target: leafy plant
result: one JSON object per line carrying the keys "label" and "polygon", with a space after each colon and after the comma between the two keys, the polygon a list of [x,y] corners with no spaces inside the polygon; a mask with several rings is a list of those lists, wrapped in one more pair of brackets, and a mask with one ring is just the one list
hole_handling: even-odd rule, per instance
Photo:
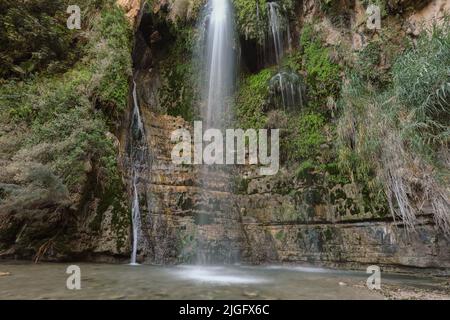
{"label": "leafy plant", "polygon": [[324,104],[325,99],[330,96],[337,97],[340,89],[340,68],[338,64],[333,62],[330,57],[330,49],[324,46],[320,38],[320,34],[316,32],[311,24],[307,24],[303,29],[300,42],[303,53],[303,65],[306,72],[306,78],[308,86],[308,95],[314,104]]}
{"label": "leafy plant", "polygon": [[236,116],[240,127],[245,129],[250,128],[256,129],[264,127],[267,119],[264,109],[267,104],[269,96],[269,82],[272,76],[272,69],[264,69],[257,74],[248,76],[241,80],[241,84],[236,99]]}

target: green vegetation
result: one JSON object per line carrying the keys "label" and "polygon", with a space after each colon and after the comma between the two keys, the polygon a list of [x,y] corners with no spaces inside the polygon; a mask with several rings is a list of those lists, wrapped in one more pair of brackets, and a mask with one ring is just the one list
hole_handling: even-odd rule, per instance
{"label": "green vegetation", "polygon": [[[0,207],[14,209],[14,204],[21,203],[21,207],[37,210],[37,198],[62,208],[78,197],[82,198],[91,188],[95,188],[97,197],[115,199],[98,208],[104,212],[111,207],[114,215],[122,216],[127,213],[121,202],[126,197],[119,172],[114,137],[109,131],[113,131],[127,104],[129,83],[131,72],[131,29],[121,10],[115,6],[115,0],[79,2],[84,19],[83,30],[70,31],[66,27],[66,1],[34,1],[24,4],[24,35],[27,39],[17,38],[1,56],[9,61],[8,65],[3,65],[0,92],[0,105],[2,116],[0,123],[0,158],[10,163],[7,169],[18,177],[9,184],[0,184],[1,194]],[[54,55],[47,46],[59,43],[49,35],[60,38],[62,48],[67,50],[66,55]],[[36,22],[43,20],[42,29],[36,29],[44,38],[41,43],[34,34],[27,34],[35,27],[28,25],[28,20]],[[11,8],[1,13],[0,20],[5,23],[14,15],[15,10]],[[40,55],[40,51],[49,52],[48,57]],[[18,58],[13,55],[16,51],[23,54]],[[32,69],[23,66],[32,64],[36,65]],[[34,193],[36,197],[23,197]],[[53,65],[60,66],[54,70]],[[10,33],[6,36],[14,38]],[[96,14],[101,9],[101,15]]]}
{"label": "green vegetation", "polygon": [[91,59],[95,61],[92,69],[94,76],[92,80],[97,87],[93,89],[93,94],[98,101],[95,102],[103,108],[104,113],[112,119],[116,120],[126,109],[129,87],[129,79],[131,75],[131,59],[130,59],[132,40],[132,31],[121,9],[113,5],[109,10],[102,12],[102,14],[96,36],[91,43],[90,53]]}
{"label": "green vegetation", "polygon": [[445,232],[450,232],[450,218],[448,214],[450,205],[445,187],[448,183],[448,166],[444,155],[448,153],[448,143],[450,119],[449,107],[450,69],[450,36],[447,22],[443,27],[433,29],[430,34],[423,33],[417,42],[416,48],[411,48],[397,59],[392,68],[392,83],[385,90],[377,90],[369,86],[357,75],[351,76],[349,84],[344,87],[342,99],[342,115],[338,126],[340,167],[350,173],[354,180],[361,181],[373,191],[383,188],[392,213],[401,217],[409,228],[413,229],[423,202],[429,202],[433,208],[435,221]]}
{"label": "green vegetation", "polygon": [[[264,0],[233,0],[237,24],[238,34],[247,40],[255,40],[260,44],[262,44],[267,34],[266,26],[268,25],[268,14],[267,3],[270,1]],[[286,18],[290,17],[294,10],[295,6],[295,1],[291,0],[286,0],[279,2],[282,11],[286,13]],[[282,25],[285,27],[288,21],[282,21]]]}
{"label": "green vegetation", "polygon": [[315,113],[306,113],[297,118],[295,126],[297,139],[291,142],[294,148],[294,154],[297,158],[302,159],[313,159],[317,155],[320,150],[320,146],[327,141],[322,130],[325,123],[325,119],[322,115]]}
{"label": "green vegetation", "polygon": [[308,99],[308,104],[303,105],[301,109],[289,111],[277,109],[270,97],[269,81],[275,73],[275,69],[263,69],[258,74],[243,76],[236,101],[236,115],[239,126],[243,128],[280,128],[280,142],[281,160],[289,165],[298,163],[297,176],[312,183],[314,175],[327,175],[332,183],[338,183],[348,180],[340,174],[339,170],[335,170],[337,166],[332,150],[322,150],[329,149],[330,131],[335,126],[328,119],[328,99],[337,97],[340,90],[340,69],[339,65],[331,61],[330,50],[323,46],[320,33],[314,32],[311,25],[306,25],[303,31],[301,39],[301,50],[293,50],[282,62],[282,67],[301,75],[306,74],[306,88]]}
{"label": "green vegetation", "polygon": [[267,1],[265,0],[248,1],[244,0],[234,0],[234,5],[236,12],[236,19],[238,27],[238,31],[240,35],[242,35],[247,39],[252,39],[256,40],[260,42],[264,39],[265,35],[264,26],[267,24],[263,23],[267,20]]}
{"label": "green vegetation", "polygon": [[5,77],[13,75],[22,76],[47,68],[51,71],[57,71],[65,68],[75,61],[79,53],[75,46],[73,34],[66,27],[66,16],[67,0],[45,1],[5,0],[0,3],[0,43],[9,45],[2,45],[0,49],[0,77]]}
{"label": "green vegetation", "polygon": [[251,128],[255,129],[264,128],[267,120],[267,117],[264,109],[268,102],[269,96],[269,82],[274,72],[270,69],[264,69],[257,74],[248,76],[241,80],[240,88],[236,100],[236,116],[239,126],[244,129]]}
{"label": "green vegetation", "polygon": [[320,32],[315,31],[312,25],[308,23],[303,29],[300,41],[301,48],[303,53],[303,67],[306,72],[306,79],[308,87],[308,98],[310,99],[310,103],[320,108],[324,107],[325,102],[328,97],[336,98],[339,94],[340,84],[340,66],[331,60],[331,50],[323,45]]}
{"label": "green vegetation", "polygon": [[194,31],[192,26],[188,25],[178,26],[177,31],[174,31],[175,40],[172,46],[168,50],[167,57],[160,62],[162,82],[162,86],[159,92],[159,103],[167,114],[174,116],[180,116],[188,121],[192,121],[195,116],[198,112],[194,107],[198,99],[198,94],[196,88],[197,79],[196,78],[192,61],[192,54],[195,44]]}

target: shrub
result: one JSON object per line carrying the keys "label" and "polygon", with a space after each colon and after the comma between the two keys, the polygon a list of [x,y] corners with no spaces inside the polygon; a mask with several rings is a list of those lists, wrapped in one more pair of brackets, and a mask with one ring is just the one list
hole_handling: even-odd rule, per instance
{"label": "shrub", "polygon": [[308,88],[308,95],[312,102],[322,106],[328,96],[338,97],[340,86],[340,69],[339,65],[333,62],[330,57],[330,49],[323,46],[320,36],[314,29],[312,25],[306,25],[303,29],[300,41],[303,54],[303,66],[306,71]]}
{"label": "shrub", "polygon": [[198,93],[196,87],[197,80],[195,74],[192,62],[192,55],[195,40],[193,30],[191,26],[179,26],[177,30],[174,30],[174,35],[176,38],[173,45],[168,50],[167,58],[160,62],[162,85],[158,93],[159,98],[159,102],[165,112],[170,115],[183,117],[186,121],[192,121],[198,110],[194,109],[195,102],[198,102]]}
{"label": "shrub", "polygon": [[448,96],[445,90],[449,80],[447,64],[450,53],[450,39],[447,25],[434,30],[431,34],[423,34],[419,40],[416,48],[408,51],[399,57],[393,67],[393,84],[384,91],[375,91],[357,77],[352,77],[344,89],[341,104],[343,109],[339,125],[339,137],[340,163],[342,168],[347,170],[355,179],[365,181],[369,187],[382,186],[392,214],[401,218],[409,230],[413,230],[417,222],[417,217],[422,211],[422,206],[426,201],[433,209],[433,215],[436,223],[445,233],[450,233],[450,201],[445,187],[448,183],[448,178],[442,178],[441,172],[448,172],[448,126]]}
{"label": "shrub", "polygon": [[[86,167],[89,163],[95,169],[99,183],[105,185],[118,176],[116,153],[112,140],[107,137],[108,125],[117,119],[113,114],[119,115],[125,108],[128,97],[128,76],[131,71],[131,46],[130,29],[120,9],[105,2],[102,8],[102,15],[96,17],[98,23],[92,23],[89,42],[83,49],[88,53],[86,57],[64,74],[44,75],[34,76],[22,81],[12,79],[4,82],[0,89],[0,104],[4,115],[1,119],[0,126],[1,134],[12,135],[8,128],[12,125],[22,129],[14,133],[20,137],[15,156],[15,161],[36,162],[41,163],[51,170],[58,176],[71,192],[80,192],[88,171]],[[95,110],[94,106],[98,106],[100,110]]]}
{"label": "shrub", "polygon": [[[269,31],[268,22],[268,12],[267,3],[272,1],[262,0],[254,0],[250,1],[246,0],[233,0],[234,5],[236,12],[237,27],[239,34],[247,40],[255,40],[262,45]],[[293,13],[295,6],[295,2],[291,0],[285,0],[279,3],[286,19]],[[287,21],[283,21],[284,25],[288,22]]]}
{"label": "shrub", "polygon": [[236,115],[239,126],[244,129],[251,128],[255,129],[264,128],[267,118],[266,114],[264,112],[265,106],[267,105],[269,97],[269,82],[272,76],[272,69],[264,69],[257,74],[244,77],[241,81],[241,85],[237,94],[236,103]]}
{"label": "shrub", "polygon": [[295,149],[294,154],[296,158],[301,159],[314,159],[319,152],[321,145],[326,142],[325,136],[322,130],[325,123],[325,118],[321,115],[317,113],[308,113],[306,114],[301,114],[296,120],[294,129],[296,133],[296,139],[292,143]]}
{"label": "shrub", "polygon": [[93,94],[97,100],[97,105],[101,106],[105,114],[113,121],[117,121],[119,117],[126,108],[128,99],[129,81],[132,71],[131,58],[132,31],[123,11],[123,10],[113,5],[107,10],[103,11],[100,19],[100,23],[94,27],[95,35],[90,45],[90,55],[94,62],[92,69],[94,76],[93,81]]}

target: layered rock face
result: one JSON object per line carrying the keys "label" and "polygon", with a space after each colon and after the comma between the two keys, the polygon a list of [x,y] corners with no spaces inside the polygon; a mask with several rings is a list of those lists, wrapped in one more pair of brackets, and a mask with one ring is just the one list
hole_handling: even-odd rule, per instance
{"label": "layered rock face", "polygon": [[[293,181],[286,170],[273,177],[258,177],[252,168],[232,168],[232,174],[247,177],[231,187],[230,180],[224,172],[211,169],[211,177],[206,180],[199,180],[201,166],[182,166],[173,164],[170,155],[175,143],[170,141],[171,134],[175,129],[185,128],[191,130],[189,123],[180,118],[156,114],[143,107],[143,116],[147,124],[147,138],[152,154],[152,163],[145,193],[149,196],[141,201],[143,214],[142,223],[142,236],[139,248],[140,261],[161,264],[207,262],[215,263],[238,261],[254,264],[279,263],[308,263],[334,267],[353,268],[374,264],[393,270],[397,270],[411,267],[441,269],[450,268],[449,240],[436,229],[431,214],[424,213],[415,231],[409,233],[400,221],[394,221],[389,214],[383,214],[367,205],[354,184],[338,185],[331,189],[314,186],[304,187],[301,182]],[[202,253],[211,260],[202,260]]]}
{"label": "layered rock face", "polygon": [[142,235],[138,250],[139,260],[148,263],[165,264],[187,262],[193,263],[197,262],[218,263],[237,261],[243,236],[240,221],[240,217],[231,193],[228,176],[223,170],[215,169],[200,174],[201,166],[185,166],[173,164],[171,157],[171,152],[176,142],[171,142],[170,138],[173,131],[183,128],[190,129],[188,124],[183,119],[154,113],[144,106],[142,114],[146,126],[147,140],[151,154],[151,167],[147,177],[140,177],[141,213],[142,217],[141,222]]}
{"label": "layered rock face", "polygon": [[382,266],[386,269],[395,269],[409,267],[446,269],[450,267],[449,239],[436,229],[431,215],[424,213],[414,232],[407,232],[401,222],[393,220],[390,214],[380,217],[380,212],[374,211],[367,206],[354,185],[338,185],[329,190],[314,186],[305,188],[290,180],[291,187],[298,192],[286,194],[280,186],[280,178],[270,178],[250,177],[243,195],[237,197],[243,213],[242,221],[248,243],[245,257],[252,263],[284,262],[289,263],[310,263],[336,267],[357,268],[364,265],[375,264]]}

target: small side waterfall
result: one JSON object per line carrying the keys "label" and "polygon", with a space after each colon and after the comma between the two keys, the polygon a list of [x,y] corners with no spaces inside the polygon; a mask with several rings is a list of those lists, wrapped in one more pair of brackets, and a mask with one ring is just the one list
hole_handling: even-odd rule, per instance
{"label": "small side waterfall", "polygon": [[133,100],[133,109],[130,127],[129,156],[131,171],[131,189],[133,197],[132,204],[132,227],[133,235],[131,259],[130,264],[133,265],[137,265],[137,250],[139,243],[141,231],[141,215],[139,199],[139,191],[138,186],[140,177],[145,177],[145,174],[148,167],[148,150],[145,138],[146,140],[144,125],[142,119],[137,96],[137,86],[135,81],[133,79],[133,90],[132,94]]}
{"label": "small side waterfall", "polygon": [[273,100],[276,105],[280,106],[284,109],[299,107],[303,107],[304,99],[302,78],[297,73],[290,69],[282,67],[282,61],[285,51],[285,39],[287,39],[289,51],[291,46],[291,39],[289,23],[287,18],[283,16],[282,8],[281,8],[278,2],[268,2],[267,5],[268,10],[269,28],[269,32],[271,36],[275,55],[276,63],[278,65],[279,71],[270,81],[270,87]]}
{"label": "small side waterfall", "polygon": [[296,73],[291,70],[287,69],[285,70],[281,70],[271,78],[269,84],[271,96],[274,103],[277,107],[285,109],[299,107],[303,107],[304,95],[303,85],[302,78]]}
{"label": "small side waterfall", "polygon": [[133,177],[133,191],[132,214],[132,225],[133,235],[132,252],[130,264],[133,265],[137,265],[136,259],[137,253],[137,248],[140,230],[140,212],[138,192],[137,189],[136,182],[137,176]]}
{"label": "small side waterfall", "polygon": [[284,53],[283,28],[282,28],[280,11],[279,4],[275,2],[267,2],[268,9],[269,23],[270,31],[272,36],[275,53],[276,63],[279,64]]}
{"label": "small side waterfall", "polygon": [[132,92],[133,100],[133,105],[132,122],[133,138],[138,139],[136,140],[141,140],[144,133],[144,128],[140,112],[137,95],[137,86],[135,80],[133,80],[133,94]]}

